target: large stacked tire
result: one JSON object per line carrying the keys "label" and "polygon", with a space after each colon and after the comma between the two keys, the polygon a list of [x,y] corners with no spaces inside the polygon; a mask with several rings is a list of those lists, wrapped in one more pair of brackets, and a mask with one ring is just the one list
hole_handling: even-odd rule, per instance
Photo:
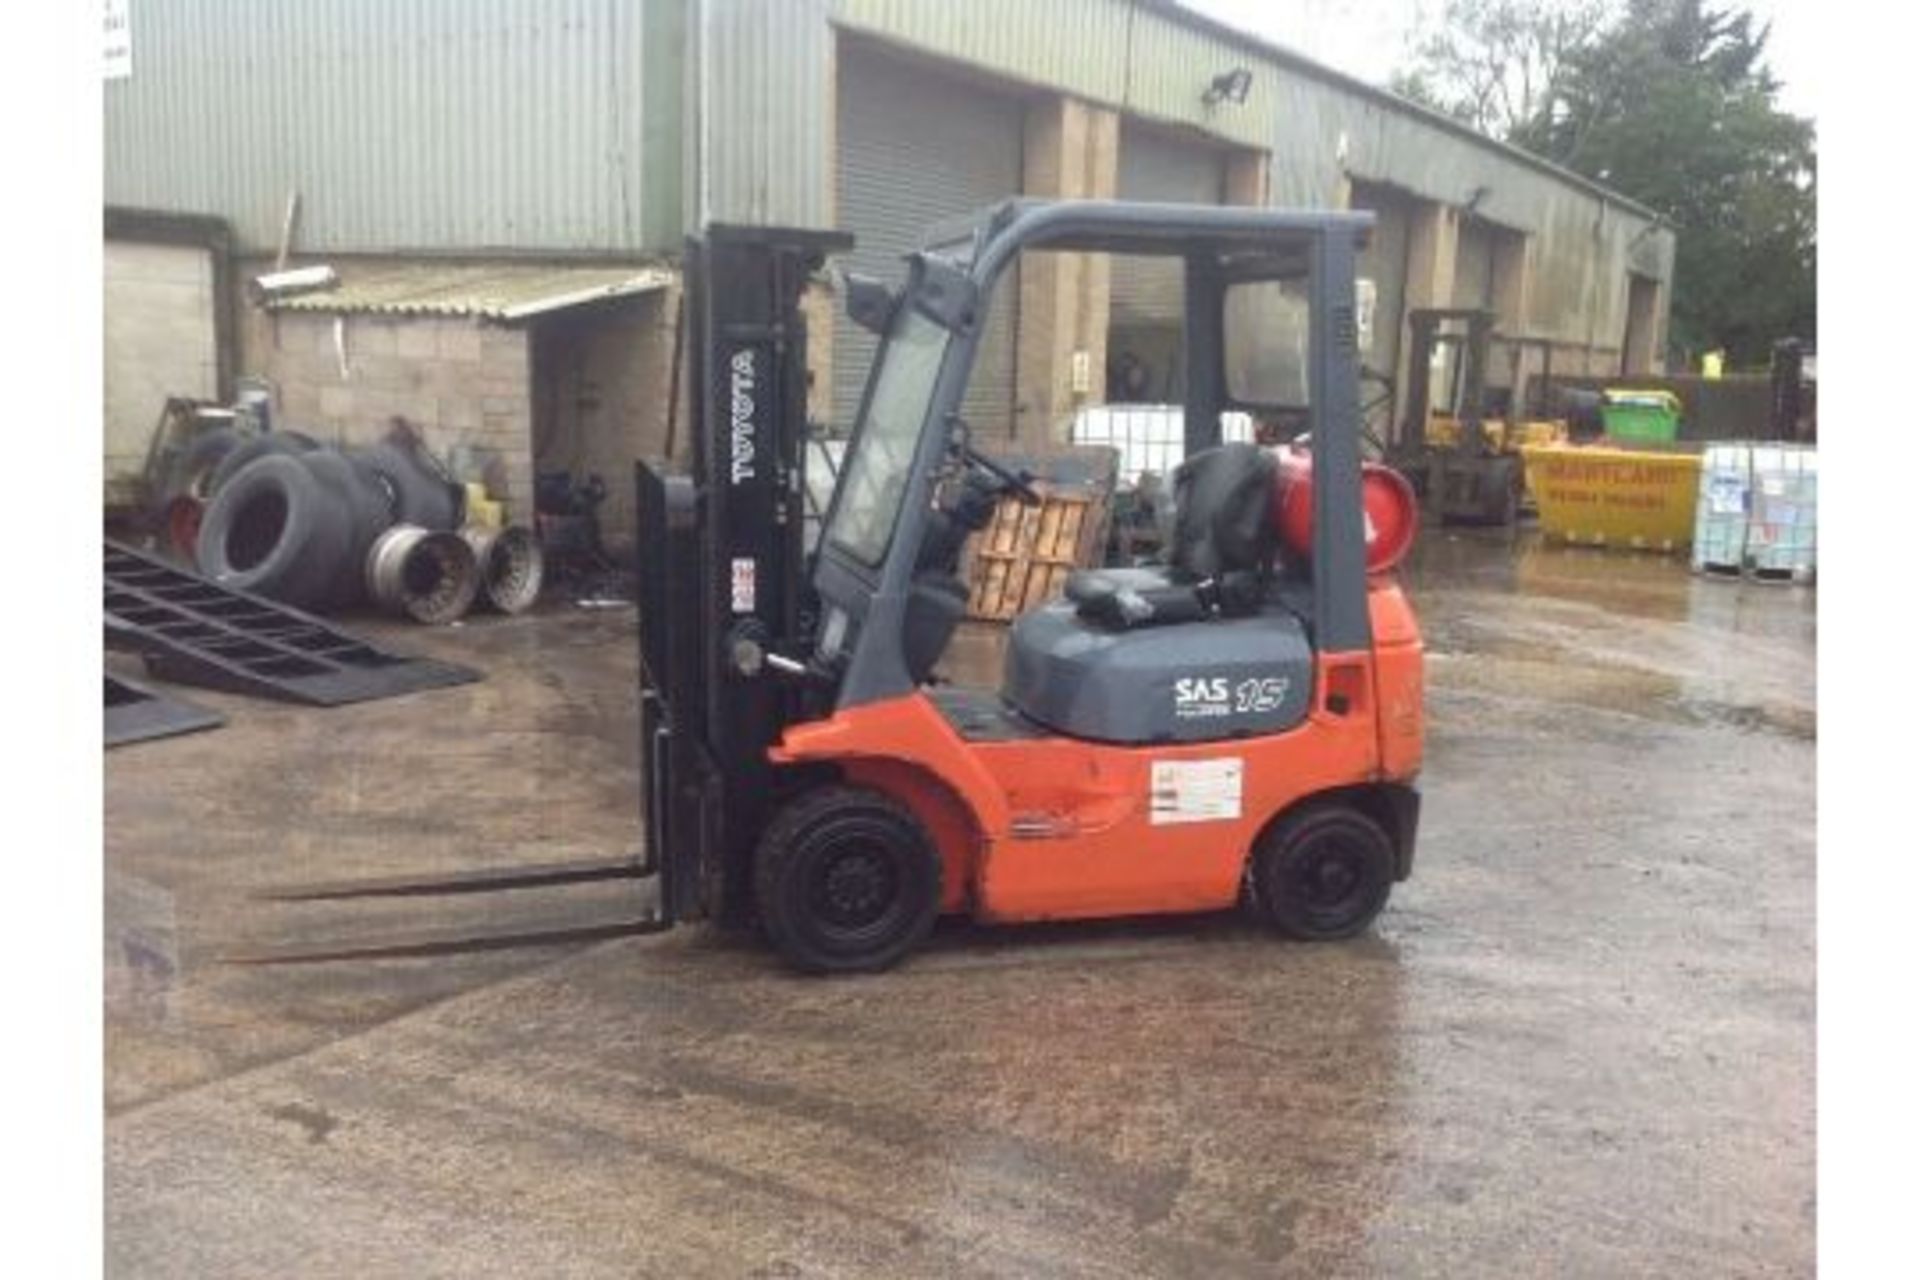
{"label": "large stacked tire", "polygon": [[382,443],[347,450],[347,459],[364,480],[384,494],[395,523],[410,524],[434,531],[451,531],[457,527],[461,504],[458,491],[411,452],[390,443]]}
{"label": "large stacked tire", "polygon": [[195,554],[202,573],[227,586],[264,595],[303,608],[315,609],[330,606],[342,564],[346,563],[352,546],[352,519],[344,496],[296,457],[273,453],[255,459],[220,485],[202,520]]}
{"label": "large stacked tire", "polygon": [[202,572],[224,584],[315,611],[346,608],[365,600],[368,556],[378,538],[398,523],[449,533],[457,528],[461,512],[458,493],[423,460],[388,443],[344,452],[320,446],[297,433],[279,432],[242,441],[228,449],[208,480],[210,500],[200,524],[194,555]]}
{"label": "large stacked tire", "polygon": [[236,475],[257,459],[270,456],[288,456],[309,452],[318,446],[313,440],[296,432],[273,432],[242,439],[226,450],[212,470],[206,484],[206,493],[213,497]]}
{"label": "large stacked tire", "polygon": [[363,569],[369,552],[378,536],[395,523],[393,507],[382,490],[370,483],[344,456],[329,449],[303,454],[297,460],[343,505],[346,516],[346,551],[336,562],[321,604],[340,609],[359,603],[364,597],[365,579]]}

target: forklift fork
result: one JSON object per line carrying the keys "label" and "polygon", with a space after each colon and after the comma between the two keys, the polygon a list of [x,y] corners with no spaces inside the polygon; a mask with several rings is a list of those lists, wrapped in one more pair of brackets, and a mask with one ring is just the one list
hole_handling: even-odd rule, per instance
{"label": "forklift fork", "polygon": [[[470,870],[433,877],[399,876],[287,884],[251,894],[255,901],[298,903],[458,896],[566,886],[607,881],[653,879],[654,872],[634,857]],[[268,965],[443,956],[542,946],[577,944],[665,931],[671,923],[657,910],[644,910],[630,917],[592,924],[545,929],[466,932],[450,930],[424,930],[397,937],[235,953],[220,957],[225,964]]]}

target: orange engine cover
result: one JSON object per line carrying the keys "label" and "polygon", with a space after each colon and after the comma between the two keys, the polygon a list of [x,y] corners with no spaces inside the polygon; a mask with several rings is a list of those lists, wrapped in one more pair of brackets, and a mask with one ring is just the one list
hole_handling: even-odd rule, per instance
{"label": "orange engine cover", "polygon": [[920,816],[939,848],[944,868],[943,909],[999,922],[1205,911],[1231,907],[1239,896],[1248,853],[1261,832],[1281,811],[1329,789],[1385,781],[1411,781],[1421,762],[1421,643],[1411,610],[1390,577],[1370,584],[1373,650],[1317,656],[1313,702],[1304,722],[1280,734],[1213,742],[1128,746],[1052,737],[970,742],[919,692],[791,727],[770,754],[777,763],[832,762],[851,780],[886,791]]}

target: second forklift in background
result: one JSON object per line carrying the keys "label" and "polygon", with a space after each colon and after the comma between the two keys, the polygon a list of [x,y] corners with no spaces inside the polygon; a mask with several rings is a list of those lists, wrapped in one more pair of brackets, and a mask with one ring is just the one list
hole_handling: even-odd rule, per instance
{"label": "second forklift in background", "polygon": [[[1489,420],[1487,371],[1493,343],[1504,340],[1518,351],[1529,345],[1540,345],[1546,357],[1542,378],[1551,381],[1551,344],[1543,340],[1502,339],[1495,331],[1497,318],[1492,311],[1475,308],[1434,308],[1409,311],[1408,388],[1398,439],[1386,451],[1387,460],[1412,481],[1435,516],[1447,523],[1511,526],[1518,522],[1526,502],[1523,446],[1565,442],[1567,423],[1524,419],[1517,376],[1504,417]],[[1449,396],[1435,397],[1433,383],[1435,356],[1444,349],[1451,349]]]}

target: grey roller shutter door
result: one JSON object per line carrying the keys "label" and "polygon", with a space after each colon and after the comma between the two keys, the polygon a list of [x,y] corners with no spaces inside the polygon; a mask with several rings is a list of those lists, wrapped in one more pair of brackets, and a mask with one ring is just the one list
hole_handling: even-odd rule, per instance
{"label": "grey roller shutter door", "polygon": [[[1179,203],[1219,204],[1225,200],[1226,156],[1223,150],[1122,122],[1116,188],[1119,199]],[[1122,327],[1183,325],[1183,278],[1178,261],[1115,256],[1111,276],[1111,324]]]}
{"label": "grey roller shutter door", "polygon": [[[844,260],[846,267],[894,282],[901,278],[903,254],[920,247],[925,232],[939,221],[978,210],[1020,193],[1022,177],[1023,106],[1019,99],[982,90],[909,63],[843,48],[838,71],[838,223],[856,236],[856,250]],[[1010,273],[998,286],[965,401],[964,414],[985,439],[1004,439],[1012,435],[1018,278]],[[835,321],[833,427],[845,432],[855,416],[877,340],[842,317]]]}

